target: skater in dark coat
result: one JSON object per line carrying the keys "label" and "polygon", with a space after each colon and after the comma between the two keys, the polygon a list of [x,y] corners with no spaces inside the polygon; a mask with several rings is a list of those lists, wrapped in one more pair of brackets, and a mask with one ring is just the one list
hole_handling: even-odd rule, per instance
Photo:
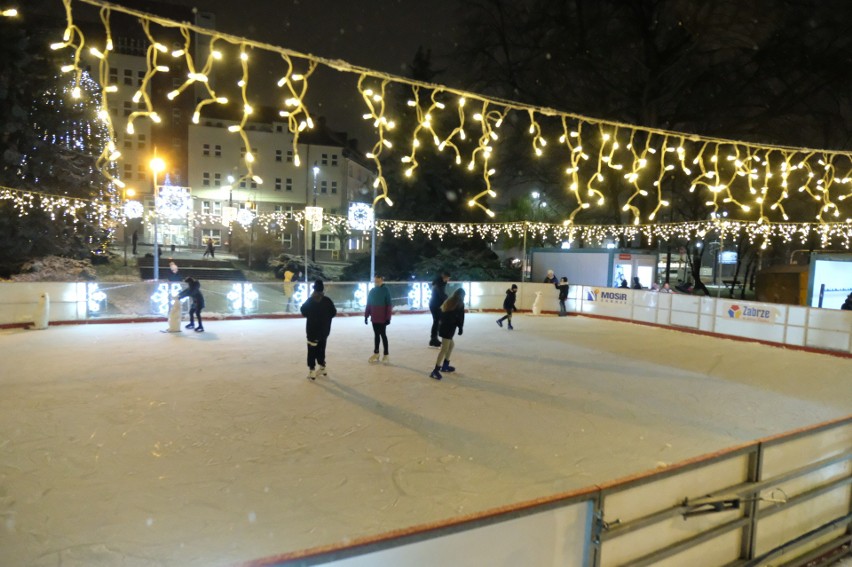
{"label": "skater in dark coat", "polygon": [[[191,303],[189,311],[190,322],[186,326],[187,329],[195,329],[196,332],[204,332],[201,314],[202,309],[205,307],[204,297],[200,289],[200,282],[191,277],[187,277],[184,281],[189,286],[178,294],[178,300],[186,297],[190,298]],[[196,328],[195,321],[195,317],[197,317],[198,323]]]}
{"label": "skater in dark coat", "polygon": [[447,299],[446,286],[450,278],[450,274],[445,271],[432,282],[431,295],[429,306],[433,321],[431,329],[429,347],[440,347],[441,343],[438,339],[438,334],[439,324],[441,317],[441,306]]}
{"label": "skater in dark coat", "polygon": [[516,295],[518,286],[514,284],[506,292],[506,297],[503,303],[503,307],[506,312],[506,315],[497,320],[497,324],[501,327],[503,326],[503,321],[508,319],[508,329],[513,330],[512,321],[512,313],[517,310],[516,307]]}
{"label": "skater in dark coat", "polygon": [[449,364],[454,346],[453,338],[457,328],[459,336],[463,335],[464,317],[464,306],[465,292],[463,288],[459,288],[441,305],[441,314],[439,334],[442,340],[441,348],[438,355],[434,369],[430,374],[430,377],[440,381],[443,377],[441,372],[454,372],[455,368]]}
{"label": "skater in dark coat", "polygon": [[559,316],[564,316],[567,314],[566,303],[568,296],[569,285],[567,277],[562,277],[560,282],[557,287],[559,291],[558,299],[559,301],[560,311]]}
{"label": "skater in dark coat", "polygon": [[383,354],[382,363],[389,364],[389,351],[386,327],[390,324],[392,313],[392,298],[389,290],[383,283],[383,276],[375,275],[375,286],[369,291],[364,316],[366,325],[371,317],[374,334],[374,354],[368,359],[371,364],[379,361],[379,352],[380,340],[383,347]]}
{"label": "skater in dark coat", "polygon": [[852,293],[850,293],[847,297],[845,301],[841,306],[840,309],[843,310],[847,310],[852,311]]}
{"label": "skater in dark coat", "polygon": [[331,320],[336,316],[336,309],[332,300],[324,295],[324,283],[318,279],[313,285],[314,292],[301,307],[301,312],[307,319],[306,323],[307,351],[307,362],[309,369],[309,379],[314,380],[318,374],[323,376],[327,375],[326,368],[326,345],[331,327]]}

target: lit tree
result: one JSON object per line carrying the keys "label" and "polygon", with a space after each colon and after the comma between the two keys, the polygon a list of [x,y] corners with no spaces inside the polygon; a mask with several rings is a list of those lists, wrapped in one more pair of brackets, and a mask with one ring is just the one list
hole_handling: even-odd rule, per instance
{"label": "lit tree", "polygon": [[[66,75],[57,76],[58,66],[46,47],[51,36],[60,33],[48,25],[23,25],[19,22],[0,21],[0,184],[6,188],[29,191],[36,194],[35,207],[23,207],[12,198],[0,202],[0,238],[4,244],[4,253],[0,259],[0,276],[10,275],[29,259],[50,255],[85,258],[93,251],[103,247],[109,235],[109,219],[104,212],[108,203],[115,203],[116,191],[96,167],[97,158],[108,141],[108,130],[99,117],[99,86],[84,72],[81,84],[81,98],[73,99],[70,95],[70,83]],[[92,204],[67,214],[53,213],[46,204],[52,197],[92,200]]]}

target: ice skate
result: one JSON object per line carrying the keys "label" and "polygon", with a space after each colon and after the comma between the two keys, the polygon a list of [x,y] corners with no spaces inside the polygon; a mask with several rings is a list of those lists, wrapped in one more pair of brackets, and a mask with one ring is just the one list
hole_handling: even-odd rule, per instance
{"label": "ice skate", "polygon": [[382,364],[388,365],[389,363],[390,365],[390,358],[388,354],[384,354],[381,360]]}
{"label": "ice skate", "polygon": [[502,320],[498,319],[496,322],[501,329],[503,326]]}
{"label": "ice skate", "polygon": [[508,328],[509,330],[513,330],[514,328],[511,323],[509,325],[508,323]]}
{"label": "ice skate", "polygon": [[455,371],[455,367],[449,365],[449,360],[445,360],[441,368],[440,369],[441,372],[446,372],[450,373]]}
{"label": "ice skate", "polygon": [[437,340],[430,340],[429,346],[431,347],[440,348],[441,344],[441,342]]}
{"label": "ice skate", "polygon": [[184,327],[187,329],[194,329],[195,327],[194,323],[189,323]]}
{"label": "ice skate", "polygon": [[379,361],[379,355],[378,353],[374,353],[374,354],[370,356],[368,360],[371,364],[380,362]]}
{"label": "ice skate", "polygon": [[437,365],[430,374],[430,377],[437,380],[441,380],[442,376],[439,370],[439,368]]}
{"label": "ice skate", "polygon": [[327,376],[327,372],[326,367],[325,365],[320,365],[317,373],[320,376]]}
{"label": "ice skate", "polygon": [[317,371],[314,369],[310,369],[308,376],[309,379],[313,381],[314,380],[315,380],[317,375]]}
{"label": "ice skate", "polygon": [[204,328],[200,326],[196,328],[195,327],[195,332],[204,332]]}

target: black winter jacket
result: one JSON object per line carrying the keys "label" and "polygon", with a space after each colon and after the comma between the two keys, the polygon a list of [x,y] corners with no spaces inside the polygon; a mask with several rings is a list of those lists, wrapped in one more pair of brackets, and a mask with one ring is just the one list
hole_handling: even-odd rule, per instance
{"label": "black winter jacket", "polygon": [[449,311],[442,311],[440,319],[439,336],[445,339],[452,339],[455,333],[457,327],[460,333],[463,331],[464,321],[464,304],[460,304],[456,309]]}
{"label": "black winter jacket", "polygon": [[194,280],[188,287],[179,293],[178,298],[181,299],[185,297],[189,297],[194,307],[199,308],[205,308],[205,303],[203,295],[200,290],[200,282]]}
{"label": "black winter jacket", "polygon": [[301,313],[307,318],[306,325],[306,332],[308,340],[312,340],[323,339],[329,336],[331,327],[331,321],[335,316],[337,311],[332,300],[325,296],[320,292],[314,291],[308,299],[301,307]]}
{"label": "black winter jacket", "polygon": [[509,311],[516,311],[516,292],[512,291],[511,288],[506,290],[506,298],[504,299],[503,306],[504,310]]}
{"label": "black winter jacket", "polygon": [[438,310],[446,299],[448,298],[446,291],[447,282],[443,281],[443,277],[440,276],[432,282],[431,291],[431,297],[429,303],[429,308],[434,311]]}

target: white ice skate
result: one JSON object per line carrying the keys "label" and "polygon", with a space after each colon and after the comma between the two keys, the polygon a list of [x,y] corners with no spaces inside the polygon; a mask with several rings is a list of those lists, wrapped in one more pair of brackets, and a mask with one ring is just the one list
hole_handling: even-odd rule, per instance
{"label": "white ice skate", "polygon": [[369,357],[368,362],[372,364],[372,363],[376,363],[379,362],[379,354],[377,353],[375,353]]}

